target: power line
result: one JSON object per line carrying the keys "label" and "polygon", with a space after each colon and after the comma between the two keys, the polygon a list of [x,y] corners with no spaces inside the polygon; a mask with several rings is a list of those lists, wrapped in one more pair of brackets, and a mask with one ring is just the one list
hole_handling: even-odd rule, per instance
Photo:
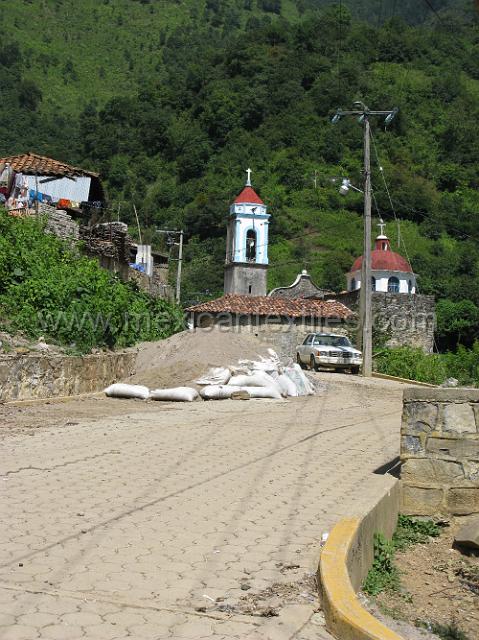
{"label": "power line", "polygon": [[434,14],[440,23],[444,26],[446,26],[446,24],[435,8],[430,0],[423,0],[427,6]]}
{"label": "power line", "polygon": [[338,86],[338,92],[341,96],[341,66],[340,61],[342,54],[342,0],[339,0],[339,31],[338,35],[339,37],[338,41],[337,56],[337,64]]}

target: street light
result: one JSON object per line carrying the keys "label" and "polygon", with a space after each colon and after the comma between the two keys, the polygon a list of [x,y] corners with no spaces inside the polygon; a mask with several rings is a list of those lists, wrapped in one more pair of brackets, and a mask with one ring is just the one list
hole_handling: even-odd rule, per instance
{"label": "street light", "polygon": [[360,193],[364,193],[364,191],[353,185],[349,179],[347,178],[343,178],[342,183],[339,189],[339,193],[343,196],[346,196],[349,192],[350,188]]}

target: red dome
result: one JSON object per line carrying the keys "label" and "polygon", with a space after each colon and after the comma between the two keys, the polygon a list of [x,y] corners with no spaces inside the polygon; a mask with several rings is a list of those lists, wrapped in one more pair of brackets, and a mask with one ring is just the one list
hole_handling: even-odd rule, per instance
{"label": "red dome", "polygon": [[252,204],[259,204],[263,205],[264,203],[252,187],[246,186],[243,190],[238,196],[235,200],[235,204],[245,204],[243,203]]}
{"label": "red dome", "polygon": [[[371,253],[371,266],[372,270],[385,271],[396,271],[413,273],[411,266],[405,258],[391,250],[389,240],[384,236],[379,236],[376,241],[376,247]],[[362,257],[357,258],[352,267],[351,272],[361,271],[363,255]]]}

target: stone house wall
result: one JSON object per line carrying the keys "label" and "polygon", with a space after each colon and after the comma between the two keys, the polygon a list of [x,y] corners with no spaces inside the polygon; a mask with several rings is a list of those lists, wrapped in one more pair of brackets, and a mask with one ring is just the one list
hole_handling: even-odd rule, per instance
{"label": "stone house wall", "polygon": [[10,355],[0,356],[0,402],[74,395],[100,391],[112,383],[126,378],[134,373],[137,356],[137,350],[128,350],[123,352],[88,355],[83,357],[36,355]]}
{"label": "stone house wall", "polygon": [[479,512],[479,389],[412,388],[404,392],[403,416],[401,432],[401,458],[402,512],[412,515],[465,515]]}
{"label": "stone house wall", "polygon": [[62,239],[76,241],[79,239],[80,230],[79,225],[65,210],[58,210],[54,207],[47,205],[43,203],[39,203],[39,207],[38,212],[40,216],[46,216],[46,231]]}

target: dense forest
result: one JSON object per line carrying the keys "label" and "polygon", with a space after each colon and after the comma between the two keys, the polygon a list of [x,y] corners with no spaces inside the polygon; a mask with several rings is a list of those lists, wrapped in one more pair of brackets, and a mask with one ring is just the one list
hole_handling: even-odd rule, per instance
{"label": "dense forest", "polygon": [[331,114],[361,98],[373,109],[399,108],[398,118],[386,130],[381,120],[373,121],[373,182],[376,204],[374,215],[386,219],[394,249],[408,257],[419,278],[420,292],[434,294],[439,301],[438,339],[442,347],[454,347],[458,341],[470,346],[479,335],[479,29],[473,1],[315,0],[209,0],[199,1],[111,0],[24,0],[13,3],[0,0],[0,22],[3,34],[0,50],[0,155],[31,150],[101,171],[110,197],[105,216],[115,215],[121,202],[121,218],[133,222],[133,202],[137,206],[146,238],[157,244],[162,241],[155,230],[159,225],[186,229],[185,303],[221,293],[228,206],[243,184],[245,167],[252,166],[254,185],[271,208],[270,287],[289,284],[303,267],[309,270],[317,284],[338,290],[345,286],[344,275],[362,249],[362,195],[340,197],[336,180],[347,175],[356,185],[361,183],[362,129],[353,118],[331,125]]}

